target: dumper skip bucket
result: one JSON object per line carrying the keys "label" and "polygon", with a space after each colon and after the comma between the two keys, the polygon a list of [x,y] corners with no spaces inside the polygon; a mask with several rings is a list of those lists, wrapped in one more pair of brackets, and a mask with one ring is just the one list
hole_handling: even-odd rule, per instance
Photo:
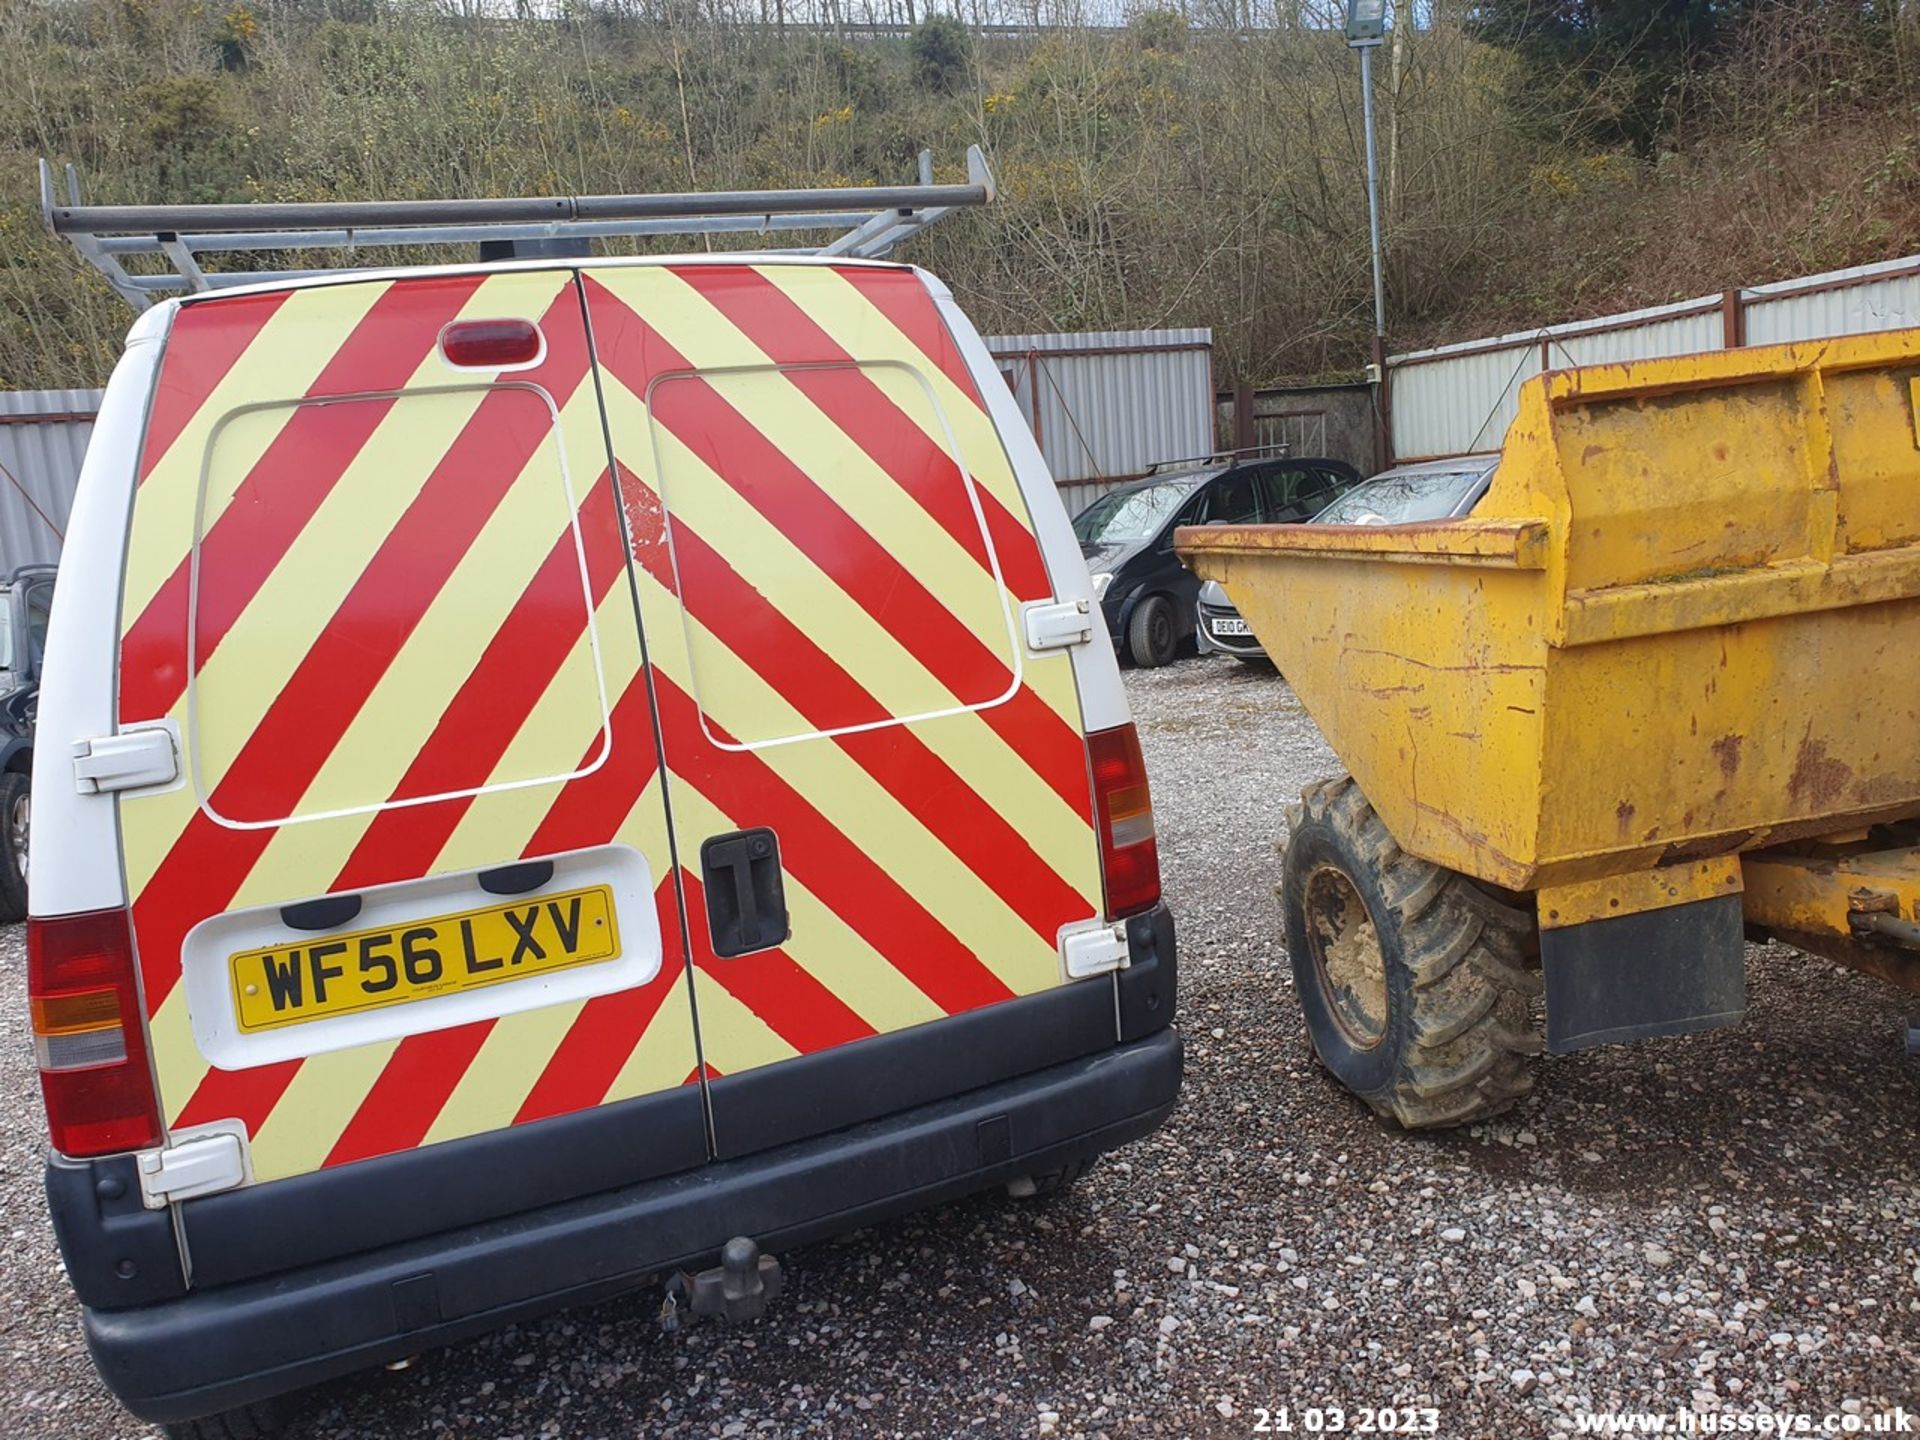
{"label": "dumper skip bucket", "polygon": [[1738,852],[1920,814],[1920,421],[1920,329],[1554,372],[1527,383],[1491,489],[1468,519],[1398,527],[1258,526],[1181,530],[1178,551],[1201,576],[1219,579],[1401,846],[1421,857],[1511,890],[1542,890],[1656,870],[1664,884],[1738,885]]}

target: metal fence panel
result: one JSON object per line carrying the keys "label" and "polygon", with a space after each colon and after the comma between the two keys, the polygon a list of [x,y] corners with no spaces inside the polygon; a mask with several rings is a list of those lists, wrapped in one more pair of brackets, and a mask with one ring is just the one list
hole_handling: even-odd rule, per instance
{"label": "metal fence panel", "polygon": [[1743,293],[1746,343],[1761,344],[1916,326],[1920,326],[1920,264],[1910,258],[1776,285],[1755,287]]}
{"label": "metal fence panel", "polygon": [[1394,458],[1401,460],[1460,454],[1498,448],[1515,413],[1518,386],[1542,371],[1540,344],[1529,338],[1511,346],[1489,348],[1395,370],[1392,375],[1391,414]]}
{"label": "metal fence panel", "polygon": [[1920,255],[1908,257],[1520,333],[1393,356],[1388,361],[1394,456],[1403,460],[1498,448],[1514,415],[1518,385],[1542,368],[1647,359],[1718,349],[1730,343],[1769,344],[1920,325]]}
{"label": "metal fence panel", "polygon": [[1141,474],[1157,461],[1207,453],[1214,448],[1210,329],[1168,329],[985,337],[986,341],[1032,429],[1071,514],[1118,482]]}
{"label": "metal fence panel", "polygon": [[103,392],[97,390],[68,390],[0,392],[0,574],[22,564],[57,561],[84,454]]}
{"label": "metal fence panel", "polygon": [[1600,331],[1549,340],[1548,351],[1553,367],[1616,363],[1720,348],[1724,324],[1718,311],[1677,317],[1628,329]]}

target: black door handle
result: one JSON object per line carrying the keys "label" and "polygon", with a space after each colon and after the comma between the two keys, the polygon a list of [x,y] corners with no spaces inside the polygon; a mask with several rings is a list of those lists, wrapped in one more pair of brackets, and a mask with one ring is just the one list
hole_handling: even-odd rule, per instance
{"label": "black door handle", "polygon": [[758,828],[711,837],[701,844],[701,860],[712,947],[717,957],[733,957],[782,945],[790,933],[777,837],[772,829]]}

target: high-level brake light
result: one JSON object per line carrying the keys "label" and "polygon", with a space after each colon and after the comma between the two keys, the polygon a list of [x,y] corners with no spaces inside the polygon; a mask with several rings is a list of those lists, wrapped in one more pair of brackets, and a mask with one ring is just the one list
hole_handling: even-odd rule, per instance
{"label": "high-level brake light", "polygon": [[525,368],[539,360],[545,346],[538,325],[523,319],[455,321],[445,327],[440,338],[440,350],[450,364],[463,369]]}

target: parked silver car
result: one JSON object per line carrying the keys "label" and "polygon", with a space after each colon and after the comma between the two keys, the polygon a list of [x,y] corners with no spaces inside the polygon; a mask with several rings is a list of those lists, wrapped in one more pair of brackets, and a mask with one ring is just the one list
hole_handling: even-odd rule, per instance
{"label": "parked silver car", "polygon": [[[1499,459],[1498,453],[1422,462],[1388,469],[1347,491],[1307,523],[1317,524],[1385,525],[1417,523],[1467,515],[1488,489]],[[1265,661],[1266,653],[1218,581],[1204,582],[1196,599],[1196,640],[1200,654],[1223,653],[1244,661]]]}
{"label": "parked silver car", "polygon": [[1200,588],[1196,603],[1196,644],[1200,654],[1226,654],[1245,661],[1263,661],[1268,657],[1247,623],[1238,613],[1220,582],[1208,580]]}

